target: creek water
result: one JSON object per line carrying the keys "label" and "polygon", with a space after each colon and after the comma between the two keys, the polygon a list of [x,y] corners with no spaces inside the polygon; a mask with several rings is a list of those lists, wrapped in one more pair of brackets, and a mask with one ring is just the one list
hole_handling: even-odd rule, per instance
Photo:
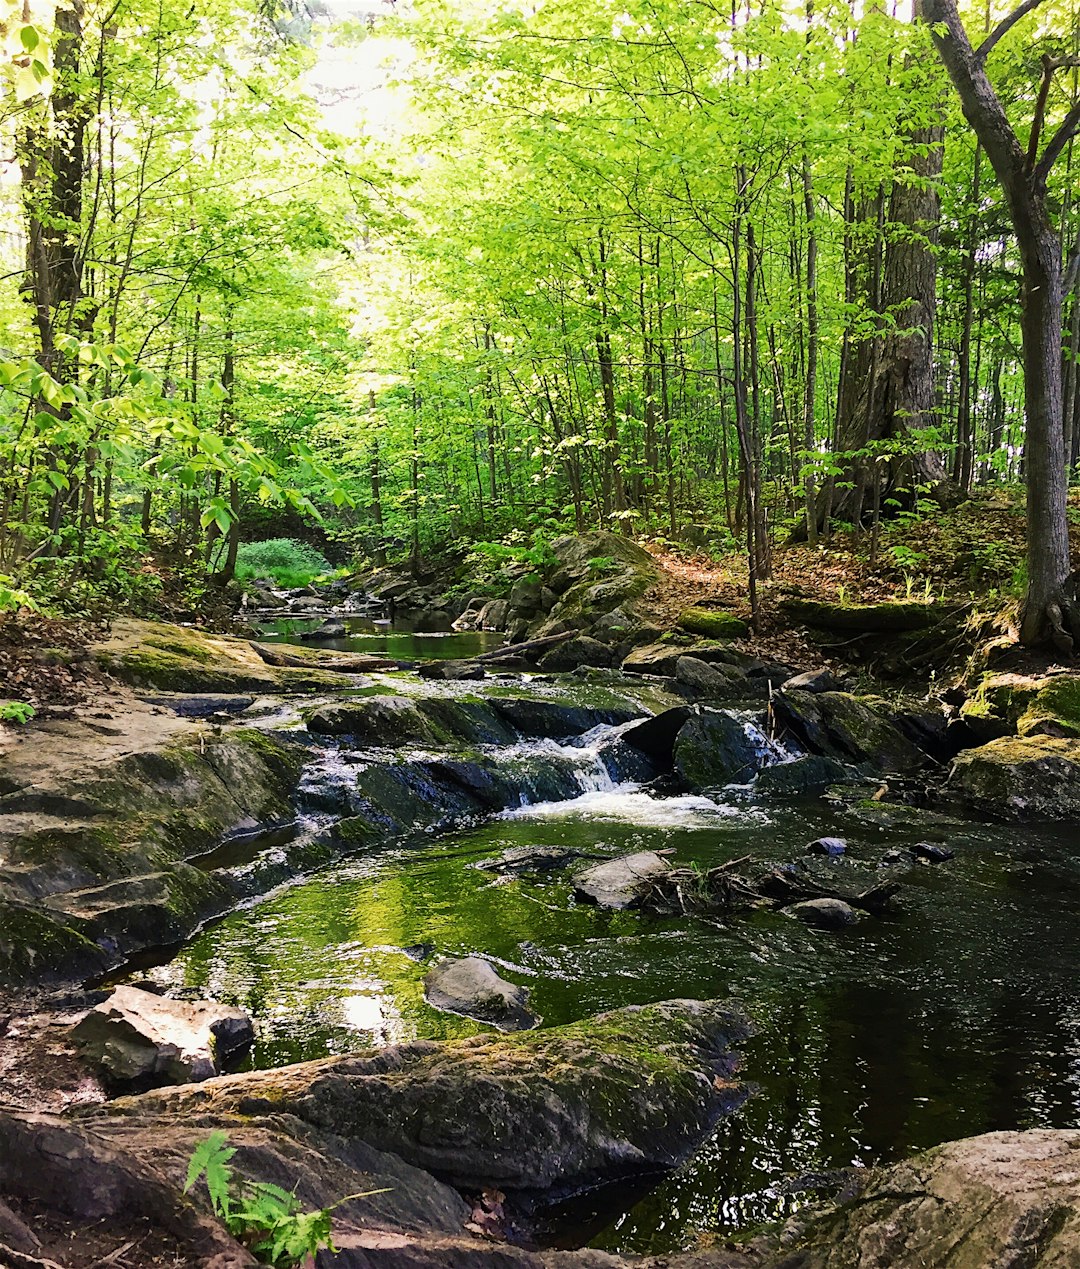
{"label": "creek water", "polygon": [[336,614],[343,621],[347,633],[341,637],[304,641],[303,635],[316,629],[325,619],[325,615],[309,618],[293,617],[259,621],[263,630],[262,641],[268,643],[304,643],[312,647],[352,653],[375,653],[405,661],[436,659],[467,658],[498,647],[504,642],[503,635],[488,631],[452,631],[448,616],[439,614],[396,619],[393,623],[368,617]]}
{"label": "creek water", "polygon": [[[506,761],[571,763],[581,794],[564,801],[524,804],[463,832],[377,847],[229,915],[150,972],[159,983],[235,1001],[254,1014],[259,1036],[251,1062],[264,1067],[418,1037],[473,1035],[480,1025],[426,1005],[421,982],[434,957],[480,953],[531,990],[531,1003],[547,1027],[614,1007],[676,997],[734,998],[757,1026],[741,1069],[758,1090],[687,1165],[645,1193],[616,1188],[575,1204],[550,1222],[552,1242],[590,1243],[613,1251],[661,1253],[692,1245],[702,1231],[733,1231],[785,1215],[803,1200],[788,1183],[793,1175],[892,1161],[938,1142],[994,1129],[1080,1126],[1080,988],[1075,971],[1080,925],[1080,853],[1073,831],[1008,829],[870,803],[765,802],[744,788],[707,796],[654,797],[599,760],[601,731],[579,744],[531,741],[499,751]],[[790,861],[820,834],[845,837],[854,860],[923,841],[947,843],[956,856],[946,863],[912,868],[895,913],[837,932],[816,931],[773,911],[706,919],[605,911],[574,901],[570,869],[510,878],[477,866],[516,846],[559,846],[600,858],[643,849],[670,850],[674,863],[707,867],[748,855]]]}

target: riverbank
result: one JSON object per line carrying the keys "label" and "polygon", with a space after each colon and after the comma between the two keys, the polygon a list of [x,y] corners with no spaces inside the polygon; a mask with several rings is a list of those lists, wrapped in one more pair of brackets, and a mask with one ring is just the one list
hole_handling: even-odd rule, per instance
{"label": "riverbank", "polygon": [[[81,1012],[78,979],[117,971],[173,995],[227,996],[255,1013],[259,1067],[433,1036],[477,1035],[484,1024],[431,1006],[423,983],[439,957],[477,955],[528,993],[544,1032],[615,1004],[651,1002],[678,991],[706,999],[730,984],[760,1033],[748,1046],[755,1081],[776,1062],[814,1051],[799,1094],[768,1084],[686,1170],[655,1189],[653,1232],[628,1194],[613,1250],[683,1249],[732,1220],[711,1217],[674,1228],[662,1207],[717,1192],[744,1229],[806,1200],[785,1197],[783,1175],[826,1158],[819,1147],[867,1095],[858,1068],[883,1078],[871,1035],[901,1037],[924,1008],[937,1021],[967,997],[966,1034],[993,1053],[1003,1009],[1016,1028],[1011,983],[997,1001],[971,984],[1005,980],[1041,931],[1071,928],[1076,887],[1052,827],[993,832],[963,817],[983,805],[1002,818],[1053,819],[1068,811],[1068,763],[1039,774],[1040,803],[981,786],[972,798],[964,769],[986,769],[986,754],[1028,746],[1072,752],[1070,700],[1065,678],[983,685],[960,705],[850,693],[816,666],[755,659],[733,642],[684,632],[629,648],[620,667],[514,668],[449,659],[435,678],[400,669],[334,670],[348,650],[294,645],[298,665],[272,666],[251,642],[128,622],[91,652],[112,677],[109,702],[19,731],[1,761],[4,902],[49,935],[0,938],[20,1003],[1,1043],[11,1077],[9,1102],[40,1109],[101,1099],[105,1092],[62,1039]],[[676,875],[730,866],[752,895],[745,910],[710,893],[692,910],[657,909],[648,895],[615,912],[575,898],[581,869],[646,848]],[[956,1118],[881,1136],[878,1125],[945,1096],[928,1077],[939,1058],[903,1062],[876,1100],[861,1162],[907,1156],[914,1147],[996,1122],[973,1111],[989,1095],[968,1061],[953,1072]],[[1053,995],[1038,1039],[1026,1028],[1019,1049],[1059,1058],[1053,1013],[1068,1009],[1069,977],[1028,957],[1026,971]],[[792,919],[787,911],[825,885],[855,903],[852,926],[826,931]],[[1063,1076],[1053,1112],[1039,1111],[1047,1077],[1007,1105],[1005,1122],[1069,1122],[1070,1086]],[[746,1133],[787,1143],[758,1178],[731,1169]],[[839,1067],[820,1046],[833,1028],[874,1023]],[[893,911],[859,912],[859,893],[895,876],[901,895]],[[563,864],[531,870],[496,862],[510,851],[563,851]],[[858,979],[875,965],[893,985],[875,1002],[858,995]],[[825,1130],[809,1152],[789,1149],[815,1116]],[[805,856],[815,839],[841,839],[842,858]],[[799,1107],[786,1138],[773,1117],[785,1100]],[[776,869],[798,885],[787,897],[768,891]],[[44,1011],[28,1003],[34,981],[54,996]],[[587,1235],[580,1210],[570,1221],[578,1241]],[[1018,918],[1015,886],[1032,900]],[[798,1000],[814,1005],[797,1026]]]}

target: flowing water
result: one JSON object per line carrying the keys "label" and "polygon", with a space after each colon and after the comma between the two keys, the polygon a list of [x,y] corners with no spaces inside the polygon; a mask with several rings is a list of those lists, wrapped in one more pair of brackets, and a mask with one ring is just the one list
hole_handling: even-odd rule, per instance
{"label": "flowing water", "polygon": [[[1080,988],[1075,973],[1080,915],[1080,858],[1074,833],[1001,828],[870,805],[764,803],[746,788],[707,796],[653,797],[604,757],[613,729],[600,729],[572,744],[533,740],[491,752],[526,773],[540,764],[560,764],[573,772],[580,795],[561,802],[530,801],[466,832],[383,846],[272,894],[202,933],[151,975],[170,988],[186,987],[240,1003],[256,1017],[259,1034],[252,1064],[269,1066],[418,1037],[442,1038],[476,1033],[477,1023],[432,1009],[423,1000],[422,979],[433,957],[480,953],[531,990],[531,1004],[550,1026],[613,1007],[681,996],[738,999],[757,1024],[742,1069],[759,1090],[688,1165],[643,1195],[620,1189],[580,1202],[552,1224],[552,1237],[624,1252],[662,1252],[691,1245],[700,1231],[733,1230],[787,1214],[799,1200],[786,1184],[791,1175],[894,1160],[943,1140],[1001,1128],[1080,1126]],[[476,866],[513,846],[559,846],[598,858],[643,849],[670,849],[674,863],[710,866],[752,854],[780,861],[799,857],[810,838],[842,835],[855,859],[921,841],[946,842],[956,853],[951,862],[913,869],[895,914],[838,932],[815,931],[771,910],[722,920],[603,911],[574,901],[569,869],[510,878]],[[326,758],[326,769],[347,782],[347,764]],[[761,739],[763,762],[785,757]]]}

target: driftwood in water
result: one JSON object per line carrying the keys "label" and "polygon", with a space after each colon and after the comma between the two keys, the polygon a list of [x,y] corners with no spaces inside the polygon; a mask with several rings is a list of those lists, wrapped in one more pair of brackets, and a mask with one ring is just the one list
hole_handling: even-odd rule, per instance
{"label": "driftwood in water", "polygon": [[556,645],[574,637],[575,631],[568,631],[509,645],[469,658],[471,662],[478,664],[497,664],[508,658],[518,658],[531,661],[537,652],[545,651]]}
{"label": "driftwood in water", "polygon": [[324,660],[301,657],[284,652],[278,648],[252,641],[251,646],[268,665],[281,668],[294,668],[326,670],[332,672],[351,674],[378,670],[399,668],[399,661],[372,654],[361,654]]}
{"label": "driftwood in water", "polygon": [[875,914],[883,912],[889,902],[901,888],[900,883],[894,880],[886,880],[858,893],[825,885],[803,872],[773,870],[758,882],[761,894],[766,898],[785,905],[807,900],[825,898],[838,899],[850,905]]}
{"label": "driftwood in water", "polygon": [[[810,899],[835,899],[879,916],[902,885],[892,877],[858,892],[853,886],[830,885],[801,870],[762,865],[751,856],[745,856],[708,870],[677,868],[656,879],[641,906],[662,914],[681,913],[693,914],[724,913],[755,906],[783,907]],[[744,875],[735,870],[746,863],[754,870]]]}

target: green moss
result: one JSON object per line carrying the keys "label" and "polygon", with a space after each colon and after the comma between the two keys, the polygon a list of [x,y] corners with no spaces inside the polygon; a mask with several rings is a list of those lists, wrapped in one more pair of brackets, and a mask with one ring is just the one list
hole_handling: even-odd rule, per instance
{"label": "green moss", "polygon": [[1069,674],[1039,677],[1010,674],[994,674],[984,678],[976,691],[962,706],[961,714],[964,719],[974,722],[994,722],[1023,736],[1044,735],[1064,737],[1080,737],[1080,676]]}
{"label": "green moss", "polygon": [[92,973],[105,967],[105,956],[101,949],[77,927],[77,923],[53,913],[40,905],[31,905],[0,899],[0,986],[13,989],[28,980],[45,981],[70,973],[73,965],[82,973]]}
{"label": "green moss", "polygon": [[692,607],[683,611],[678,620],[678,625],[683,631],[713,639],[744,637],[749,631],[749,627],[745,621],[728,612],[697,607]]}
{"label": "green moss", "polygon": [[920,629],[936,624],[948,615],[948,610],[940,605],[914,601],[889,601],[867,604],[843,604],[794,597],[782,600],[781,608],[795,621],[822,629],[889,634]]}

